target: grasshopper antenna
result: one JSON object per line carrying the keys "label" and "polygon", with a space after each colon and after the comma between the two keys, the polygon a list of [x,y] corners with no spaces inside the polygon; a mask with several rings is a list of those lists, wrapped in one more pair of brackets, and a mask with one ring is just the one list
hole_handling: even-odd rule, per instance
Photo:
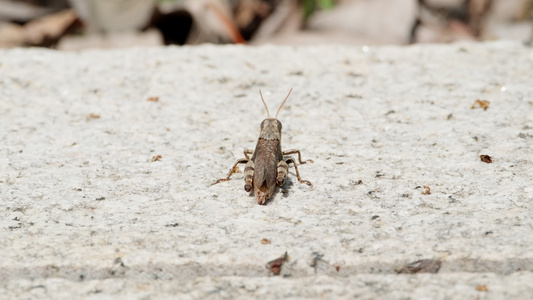
{"label": "grasshopper antenna", "polygon": [[266,109],[268,118],[270,118],[269,111],[264,99],[262,93],[261,94],[261,89],[259,89],[259,92],[264,105]]}
{"label": "grasshopper antenna", "polygon": [[277,117],[281,109],[286,101],[289,97],[292,91],[292,88],[291,88],[288,94],[285,99],[282,103],[278,109],[277,114],[276,112],[276,117],[275,117],[277,120]]}

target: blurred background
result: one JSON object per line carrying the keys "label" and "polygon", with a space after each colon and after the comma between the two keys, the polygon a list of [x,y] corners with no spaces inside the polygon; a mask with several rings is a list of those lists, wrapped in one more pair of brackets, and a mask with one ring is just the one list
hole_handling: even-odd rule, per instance
{"label": "blurred background", "polygon": [[463,40],[485,41],[490,40],[518,40],[531,43],[533,36],[533,0],[0,0],[0,48],[25,47],[46,47],[62,50],[78,50],[88,48],[108,48],[167,45],[193,45],[205,43],[224,44],[273,44],[296,45],[325,44],[374,45],[404,45],[416,43],[446,43]]}

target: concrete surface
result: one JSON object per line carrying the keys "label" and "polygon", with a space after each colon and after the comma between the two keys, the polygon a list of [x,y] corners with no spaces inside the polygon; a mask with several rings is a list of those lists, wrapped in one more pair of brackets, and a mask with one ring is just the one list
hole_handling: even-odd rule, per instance
{"label": "concrete surface", "polygon": [[[481,44],[432,45],[405,47],[264,47],[212,46],[71,52],[66,53],[37,49],[0,50],[0,299],[161,299],[250,299],[254,298],[389,299],[533,299],[532,145],[533,141],[533,48],[512,41]],[[299,167],[302,178],[313,182],[312,188],[297,181],[292,167],[285,187],[264,207],[243,190],[242,168],[229,182],[211,185],[225,175],[244,148],[254,148],[265,111],[257,90],[261,88],[271,111],[275,111],[291,87],[295,90],[278,116],[283,124],[283,147],[301,149],[303,158],[315,161]],[[396,275],[395,268],[420,259],[440,259],[443,264],[438,274]],[[279,276],[272,276],[264,265],[288,251],[289,257]],[[489,109],[470,109],[476,99],[491,101]],[[480,161],[480,154],[491,155],[493,164]],[[432,189],[429,195],[422,194],[424,184]]]}

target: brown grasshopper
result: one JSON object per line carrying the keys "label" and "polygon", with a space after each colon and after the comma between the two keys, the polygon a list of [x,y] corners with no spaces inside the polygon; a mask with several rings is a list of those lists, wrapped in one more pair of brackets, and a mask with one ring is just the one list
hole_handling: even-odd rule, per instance
{"label": "brown grasshopper", "polygon": [[[230,170],[226,178],[217,180],[215,184],[229,180],[231,175],[239,170],[237,164],[245,164],[244,175],[245,183],[244,190],[250,192],[254,187],[254,194],[256,195],[258,204],[263,205],[266,201],[272,197],[276,185],[283,186],[287,173],[289,164],[293,163],[299,183],[305,183],[310,186],[313,185],[309,181],[301,179],[296,163],[295,159],[291,157],[285,159],[284,155],[297,154],[300,165],[309,162],[313,162],[312,160],[302,161],[300,150],[294,150],[282,151],[281,146],[281,136],[282,124],[277,118],[280,111],[292,91],[292,88],[278,109],[275,119],[270,117],[268,108],[260,91],[261,98],[266,109],[268,118],[262,121],[260,135],[255,150],[245,149],[244,154],[246,158],[239,159]],[[248,155],[252,155],[251,159]]]}

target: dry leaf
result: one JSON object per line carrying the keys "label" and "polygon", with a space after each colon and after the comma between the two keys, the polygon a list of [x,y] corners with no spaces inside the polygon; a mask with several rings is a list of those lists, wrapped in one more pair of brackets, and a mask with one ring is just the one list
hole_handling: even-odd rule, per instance
{"label": "dry leaf", "polygon": [[483,110],[487,110],[490,104],[490,101],[485,100],[481,100],[477,99],[471,107],[471,109],[473,109],[477,106],[475,105],[479,105],[479,107],[485,109]]}
{"label": "dry leaf", "polygon": [[153,161],[151,162],[160,161],[158,160],[162,159],[162,155],[155,155],[157,156],[153,156],[151,160]]}
{"label": "dry leaf", "polygon": [[265,238],[264,237],[261,241],[262,244],[271,244],[271,241],[269,239]]}
{"label": "dry leaf", "polygon": [[239,31],[237,27],[235,26],[234,21],[231,16],[229,16],[225,10],[217,3],[213,1],[206,1],[205,8],[212,10],[216,18],[220,23],[225,30],[227,34],[235,44],[246,44],[246,42]]}
{"label": "dry leaf", "polygon": [[271,271],[273,275],[278,275],[280,274],[282,265],[288,260],[288,255],[286,251],[285,254],[278,258],[269,262],[266,264],[266,268],[270,270],[270,273]]}
{"label": "dry leaf", "polygon": [[488,289],[486,285],[480,285],[476,286],[476,289],[477,291],[486,292],[488,291]]}
{"label": "dry leaf", "polygon": [[152,102],[157,102],[159,101],[159,97],[150,97],[146,100]]}

